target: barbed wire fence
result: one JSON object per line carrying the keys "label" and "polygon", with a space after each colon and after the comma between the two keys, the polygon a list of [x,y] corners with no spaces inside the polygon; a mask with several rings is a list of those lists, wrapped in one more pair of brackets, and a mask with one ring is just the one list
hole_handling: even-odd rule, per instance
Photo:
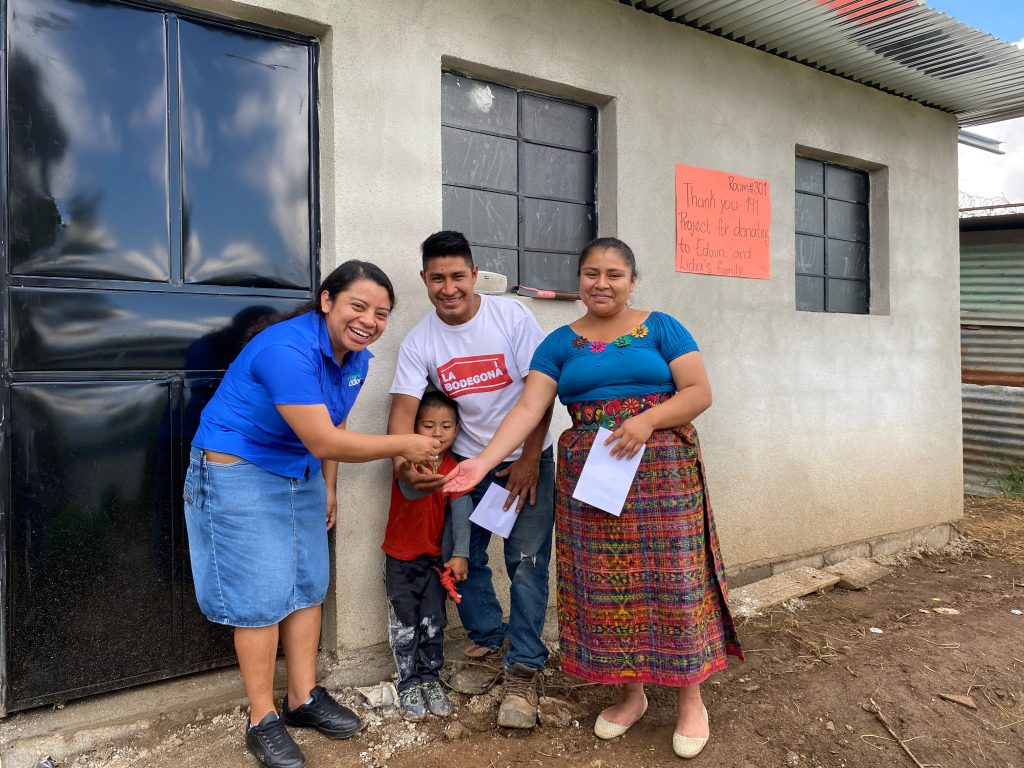
{"label": "barbed wire fence", "polygon": [[989,197],[971,194],[960,190],[959,195],[959,201],[958,205],[960,218],[966,218],[980,216],[1005,215],[1019,213],[1024,213],[1024,202],[1010,202],[1005,196]]}

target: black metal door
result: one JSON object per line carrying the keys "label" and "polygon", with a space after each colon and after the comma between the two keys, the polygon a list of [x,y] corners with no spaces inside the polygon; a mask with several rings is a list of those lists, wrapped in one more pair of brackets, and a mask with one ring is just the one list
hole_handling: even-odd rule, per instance
{"label": "black metal door", "polygon": [[148,4],[75,0],[5,0],[3,10],[3,337],[0,541],[6,560],[0,585],[0,713],[214,666],[231,658],[229,633],[202,618],[193,596],[180,497],[183,468],[199,413],[254,322],[270,311],[288,309],[311,294],[317,270],[315,41]]}

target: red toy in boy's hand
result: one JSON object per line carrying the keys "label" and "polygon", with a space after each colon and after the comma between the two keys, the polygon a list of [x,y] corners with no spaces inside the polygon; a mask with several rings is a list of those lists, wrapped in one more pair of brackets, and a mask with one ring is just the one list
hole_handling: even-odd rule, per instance
{"label": "red toy in boy's hand", "polygon": [[441,583],[454,603],[459,604],[462,598],[460,593],[458,593],[456,589],[454,576],[451,568],[447,567],[442,570],[436,567],[433,568],[439,575]]}

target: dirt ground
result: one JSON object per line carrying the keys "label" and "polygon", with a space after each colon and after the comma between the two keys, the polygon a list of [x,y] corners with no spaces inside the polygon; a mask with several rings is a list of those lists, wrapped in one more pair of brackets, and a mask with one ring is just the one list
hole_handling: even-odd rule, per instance
{"label": "dirt ground", "polygon": [[[901,556],[891,575],[865,591],[823,593],[741,622],[740,633],[748,658],[710,680],[703,688],[712,728],[712,740],[694,764],[743,768],[786,766],[857,768],[881,766],[1024,768],[1024,616],[1011,612],[1024,609],[1024,501],[967,498],[964,536],[945,552]],[[563,700],[567,723],[539,727],[530,732],[499,731],[494,725],[498,692],[473,698],[456,695],[457,715],[448,721],[429,719],[418,726],[402,722],[393,708],[369,710],[358,693],[346,689],[336,694],[364,714],[368,727],[352,741],[331,742],[314,733],[296,733],[311,766],[365,766],[369,768],[513,768],[539,766],[554,768],[643,768],[681,764],[671,750],[674,711],[672,690],[652,689],[650,712],[622,738],[606,743],[592,736],[593,717],[616,698],[613,689],[582,684],[559,673],[554,656],[546,680],[546,695]],[[86,754],[59,768],[255,767],[242,742],[243,715],[238,711],[152,731],[132,742]],[[976,709],[940,697],[944,694],[969,698]]]}

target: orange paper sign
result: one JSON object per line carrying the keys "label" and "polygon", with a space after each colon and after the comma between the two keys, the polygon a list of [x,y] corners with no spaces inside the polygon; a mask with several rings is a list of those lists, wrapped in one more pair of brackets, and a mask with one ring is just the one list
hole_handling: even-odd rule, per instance
{"label": "orange paper sign", "polygon": [[770,279],[769,235],[771,216],[768,182],[719,171],[676,164],[676,271],[681,272],[763,279]]}

